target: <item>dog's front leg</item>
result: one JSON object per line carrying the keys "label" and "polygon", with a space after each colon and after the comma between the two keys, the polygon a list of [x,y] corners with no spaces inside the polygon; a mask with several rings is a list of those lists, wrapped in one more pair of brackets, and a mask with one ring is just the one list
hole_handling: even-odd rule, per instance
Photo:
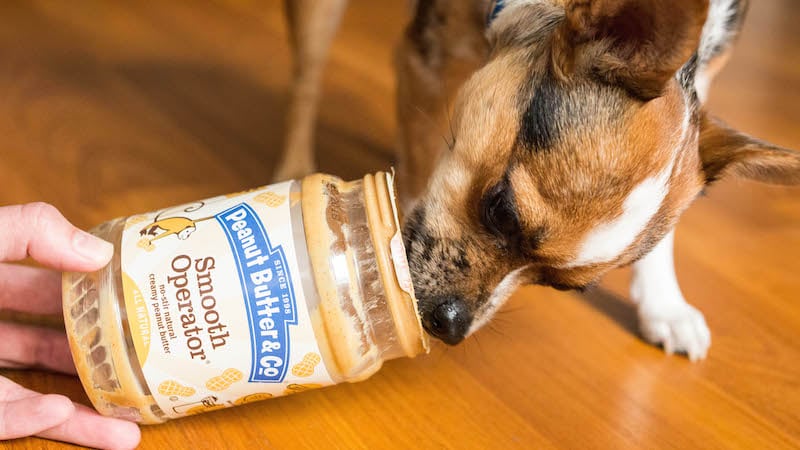
{"label": "dog's front leg", "polygon": [[710,345],[710,334],[702,313],[690,305],[685,301],[678,284],[674,268],[673,253],[674,230],[667,234],[651,252],[633,265],[633,276],[631,284],[631,297],[637,304],[640,329],[645,339],[654,344],[661,344],[667,353],[685,352],[693,362],[704,358]]}
{"label": "dog's front leg", "polygon": [[285,4],[292,47],[293,63],[293,76],[291,88],[291,96],[288,114],[286,139],[283,153],[274,175],[276,181],[299,178],[309,174],[315,170],[313,146],[313,138],[320,93],[322,73],[331,43],[347,4],[347,0],[286,0]]}

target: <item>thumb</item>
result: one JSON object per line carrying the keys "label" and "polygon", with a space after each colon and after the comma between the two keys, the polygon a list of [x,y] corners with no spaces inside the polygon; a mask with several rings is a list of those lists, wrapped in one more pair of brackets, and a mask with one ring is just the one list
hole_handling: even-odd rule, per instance
{"label": "thumb", "polygon": [[16,261],[29,256],[43,265],[62,271],[93,271],[101,268],[108,263],[113,254],[113,245],[77,228],[65,219],[63,215],[53,206],[45,203],[37,203],[0,207],[0,230],[4,230],[4,235],[0,236],[0,261]]}

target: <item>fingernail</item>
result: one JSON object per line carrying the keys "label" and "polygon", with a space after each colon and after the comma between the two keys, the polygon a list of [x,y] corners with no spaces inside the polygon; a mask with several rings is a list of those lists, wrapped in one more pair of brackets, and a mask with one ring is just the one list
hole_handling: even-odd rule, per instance
{"label": "fingernail", "polygon": [[74,234],[73,241],[73,246],[76,252],[88,259],[100,263],[109,261],[114,252],[114,248],[112,244],[89,233],[80,230]]}

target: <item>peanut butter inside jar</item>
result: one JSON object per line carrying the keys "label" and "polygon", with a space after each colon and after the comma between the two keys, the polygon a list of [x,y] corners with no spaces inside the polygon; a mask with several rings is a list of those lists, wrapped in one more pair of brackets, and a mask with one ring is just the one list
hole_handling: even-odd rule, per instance
{"label": "peanut butter inside jar", "polygon": [[392,173],[379,172],[351,182],[321,174],[145,214],[110,220],[91,231],[115,244],[116,252],[108,266],[95,273],[65,273],[63,279],[64,318],[71,350],[82,383],[95,408],[102,414],[147,424],[335,384],[364,380],[380,369],[384,361],[428,352],[428,339],[421,326],[398,223]]}

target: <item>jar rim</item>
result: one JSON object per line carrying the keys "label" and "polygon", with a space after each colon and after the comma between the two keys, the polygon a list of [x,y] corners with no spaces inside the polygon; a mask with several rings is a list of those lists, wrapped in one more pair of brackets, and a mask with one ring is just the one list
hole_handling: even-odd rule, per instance
{"label": "jar rim", "polygon": [[396,202],[396,193],[394,183],[394,169],[390,172],[379,171],[374,174],[367,174],[363,179],[364,201],[377,262],[383,283],[384,291],[395,325],[398,337],[407,357],[413,357],[419,354],[429,352],[429,339],[422,326],[402,238]]}

